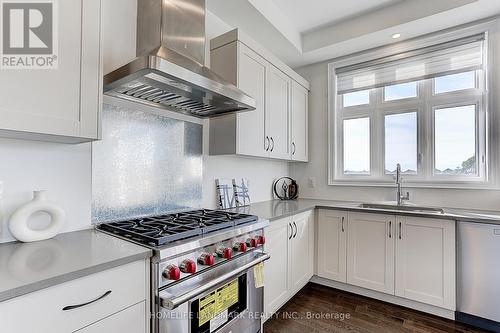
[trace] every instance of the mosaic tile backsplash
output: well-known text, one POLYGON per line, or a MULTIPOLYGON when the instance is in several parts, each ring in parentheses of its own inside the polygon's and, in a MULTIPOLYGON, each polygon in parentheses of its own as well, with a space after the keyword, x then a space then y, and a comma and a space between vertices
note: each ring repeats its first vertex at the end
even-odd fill
POLYGON ((94 143, 92 149, 92 222, 97 223, 165 213, 190 208, 200 208, 202 201, 202 125, 169 118, 127 108, 104 104, 102 113, 102 140, 94 143))

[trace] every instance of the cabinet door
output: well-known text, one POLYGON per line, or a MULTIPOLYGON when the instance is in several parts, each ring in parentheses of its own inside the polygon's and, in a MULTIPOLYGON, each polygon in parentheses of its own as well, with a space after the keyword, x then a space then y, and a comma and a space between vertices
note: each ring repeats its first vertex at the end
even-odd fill
POLYGON ((268 101, 268 106, 266 110, 266 114, 268 122, 267 129, 267 134, 270 138, 271 144, 269 151, 270 157, 290 160, 289 115, 290 93, 291 79, 282 72, 273 66, 270 65, 268 101))
POLYGON ((256 100, 256 109, 248 112, 242 112, 237 114, 237 154, 264 157, 268 157, 268 153, 267 149, 270 143, 265 137, 265 120, 266 94, 269 63, 243 44, 239 42, 238 87, 256 100))
POLYGON ((99 123, 100 97, 102 93, 101 81, 100 22, 101 0, 66 0, 57 2, 56 11, 58 35, 57 39, 58 65, 57 69, 38 69, 26 70, 16 69, 2 70, 0 77, 0 130, 2 136, 53 141, 76 142, 97 139, 99 134, 99 123), (83 138, 78 140, 73 138, 83 138))
POLYGON ((347 212, 330 210, 320 210, 318 220, 318 243, 317 248, 318 272, 318 276, 329 279, 345 283, 347 282, 347 212))
POLYGON ((291 110, 290 114, 291 120, 291 160, 298 161, 308 162, 308 90, 296 82, 292 80, 291 97, 291 110))
POLYGON ((455 311, 455 222, 447 220, 407 217, 398 217, 397 221, 396 254, 396 271, 395 292, 397 296, 449 309, 455 311))
POLYGON ((311 211, 294 216, 292 220, 292 230, 293 232, 291 240, 291 267, 292 291, 295 292, 299 290, 309 281, 312 276, 311 255, 311 237, 310 233, 311 229, 310 227, 313 223, 313 212, 311 211))
POLYGON ((278 310, 288 299, 290 290, 290 279, 289 268, 290 264, 289 245, 289 241, 292 235, 290 218, 272 221, 271 224, 265 231, 266 238, 265 251, 271 254, 271 258, 264 263, 264 277, 265 281, 264 296, 264 309, 265 313, 270 314, 278 310))
POLYGON ((79 333, 100 333, 104 332, 109 333, 146 333, 146 320, 147 316, 146 311, 145 302, 141 302, 104 319, 84 328, 76 331, 79 333))
POLYGON ((102 34, 103 56, 103 74, 105 75, 135 59, 136 55, 137 11, 137 0, 105 0, 102 4, 102 34))
POLYGON ((348 213, 347 270, 347 283, 358 286, 390 294, 394 294, 394 220, 394 216, 378 214, 352 213, 348 213))

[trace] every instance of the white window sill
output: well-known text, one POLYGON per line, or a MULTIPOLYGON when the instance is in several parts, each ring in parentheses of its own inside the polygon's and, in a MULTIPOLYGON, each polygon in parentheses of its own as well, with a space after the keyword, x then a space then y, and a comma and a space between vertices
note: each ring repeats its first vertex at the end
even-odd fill
MULTIPOLYGON (((412 182, 403 180, 402 185, 403 188, 417 188, 440 189, 453 189, 476 190, 500 190, 500 186, 489 182, 412 182)), ((378 182, 365 180, 333 180, 328 183, 329 186, 338 186, 361 187, 375 187, 394 188, 396 185, 395 181, 389 182, 382 181, 378 182)))

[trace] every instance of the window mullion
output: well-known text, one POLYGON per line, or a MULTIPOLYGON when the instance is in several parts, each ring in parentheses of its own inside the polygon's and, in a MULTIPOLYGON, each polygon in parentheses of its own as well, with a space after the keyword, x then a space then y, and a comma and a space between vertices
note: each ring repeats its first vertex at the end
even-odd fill
POLYGON ((371 157, 372 165, 372 178, 378 179, 382 178, 384 174, 383 170, 384 152, 383 125, 383 118, 380 107, 381 107, 383 95, 383 88, 372 89, 373 94, 372 97, 373 97, 374 109, 372 115, 373 128, 371 137, 372 143, 372 159, 371 157))
POLYGON ((421 94, 420 121, 421 121, 418 132, 420 148, 419 149, 419 163, 421 178, 427 181, 431 180, 434 156, 434 132, 431 100, 432 92, 432 80, 426 80, 421 82, 421 94))

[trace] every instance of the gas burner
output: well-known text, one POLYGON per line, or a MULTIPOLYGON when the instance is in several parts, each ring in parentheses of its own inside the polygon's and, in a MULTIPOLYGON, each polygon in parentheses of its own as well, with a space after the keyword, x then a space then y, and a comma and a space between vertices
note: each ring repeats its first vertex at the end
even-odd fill
POLYGON ((100 224, 97 228, 122 236, 129 238, 144 244, 155 246, 159 246, 179 240, 200 236, 219 230, 236 227, 243 224, 257 221, 257 216, 214 210, 201 209, 197 210, 164 215, 144 217, 130 220, 113 222, 100 224))

